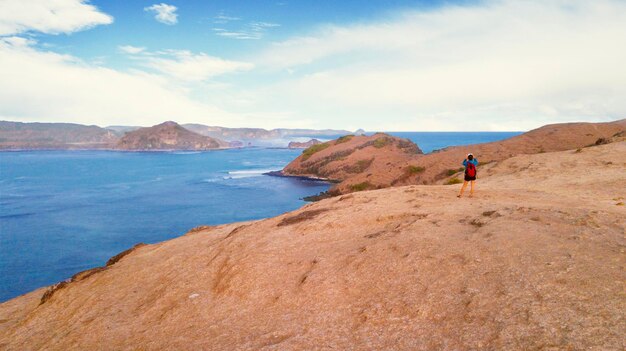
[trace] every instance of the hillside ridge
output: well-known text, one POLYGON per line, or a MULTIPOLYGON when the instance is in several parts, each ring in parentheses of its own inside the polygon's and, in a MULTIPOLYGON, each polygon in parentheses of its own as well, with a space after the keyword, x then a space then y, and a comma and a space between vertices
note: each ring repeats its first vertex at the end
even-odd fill
POLYGON ((333 195, 345 194, 350 192, 414 184, 442 184, 461 177, 461 163, 468 153, 473 153, 482 165, 523 154, 532 154, 581 148, 612 140, 623 140, 626 132, 626 118, 618 121, 602 123, 568 123, 547 125, 514 137, 500 141, 470 145, 450 147, 423 155, 421 151, 405 152, 409 149, 394 147, 400 143, 412 142, 380 133, 370 136, 347 136, 312 147, 306 150, 282 170, 283 175, 319 177, 330 179, 339 182, 330 189, 329 193, 333 195))

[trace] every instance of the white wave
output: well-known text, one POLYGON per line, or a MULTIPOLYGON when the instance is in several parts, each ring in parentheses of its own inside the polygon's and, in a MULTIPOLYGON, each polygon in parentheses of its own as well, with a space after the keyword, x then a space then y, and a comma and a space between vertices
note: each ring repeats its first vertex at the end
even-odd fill
POLYGON ((223 178, 226 179, 237 179, 253 177, 257 177, 269 172, 278 170, 275 168, 271 169, 257 169, 247 170, 229 171, 228 174, 229 176, 223 178))

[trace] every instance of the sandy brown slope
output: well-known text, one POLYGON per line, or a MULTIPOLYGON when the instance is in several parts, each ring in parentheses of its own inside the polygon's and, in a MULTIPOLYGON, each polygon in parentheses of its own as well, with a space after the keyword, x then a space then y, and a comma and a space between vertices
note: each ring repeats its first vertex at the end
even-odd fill
POLYGON ((77 278, 40 305, 43 288, 0 305, 0 350, 72 349, 161 350, 301 350, 306 349, 389 350, 623 350, 626 346, 625 248, 626 207, 621 205, 626 197, 626 142, 570 151, 516 157, 485 166, 475 198, 456 199, 458 186, 409 186, 348 194, 312 204, 272 219, 197 229, 182 237, 158 244, 140 247, 95 274, 77 278))
POLYGON ((228 147, 228 144, 222 141, 190 131, 177 124, 176 122, 169 121, 161 124, 145 128, 141 128, 127 133, 116 143, 116 149, 129 150, 207 150, 228 147))
MULTIPOLYGON (((450 175, 458 173, 462 161, 470 151, 475 154, 482 164, 505 159, 520 154, 532 154, 580 148, 593 144, 601 138, 609 139, 616 134, 626 132, 626 119, 608 123, 571 123, 548 125, 503 141, 458 147, 451 147, 441 151, 424 155, 417 153, 408 153, 401 149, 385 146, 377 149, 372 146, 362 147, 373 140, 380 139, 379 135, 368 137, 355 137, 348 143, 328 142, 331 146, 314 154, 306 160, 303 155, 287 165, 283 171, 287 175, 304 175, 329 178, 340 182, 331 189, 332 194, 347 193, 358 190, 413 184, 442 184, 450 175), (366 167, 356 167, 361 160, 372 160, 366 167), (342 156, 352 151, 349 157, 342 156)), ((402 139, 392 138, 398 142, 402 139)))

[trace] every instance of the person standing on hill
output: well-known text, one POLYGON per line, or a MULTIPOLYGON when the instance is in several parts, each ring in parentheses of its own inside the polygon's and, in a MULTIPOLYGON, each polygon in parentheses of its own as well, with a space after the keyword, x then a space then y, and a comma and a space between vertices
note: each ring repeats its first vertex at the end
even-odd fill
POLYGON ((473 154, 469 153, 466 159, 462 163, 465 168, 464 178, 464 182, 460 191, 459 195, 457 197, 461 198, 465 189, 466 189, 468 182, 472 183, 470 184, 470 193, 469 197, 473 197, 474 189, 474 184, 476 179, 478 162, 476 158, 474 158, 473 154))

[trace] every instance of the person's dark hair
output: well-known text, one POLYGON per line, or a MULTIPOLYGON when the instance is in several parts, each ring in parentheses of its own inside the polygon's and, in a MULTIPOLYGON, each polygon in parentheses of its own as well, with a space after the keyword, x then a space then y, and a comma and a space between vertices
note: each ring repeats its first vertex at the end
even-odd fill
POLYGON ((468 160, 473 160, 474 156, 473 158, 473 155, 469 154, 471 155, 468 155, 468 160))

